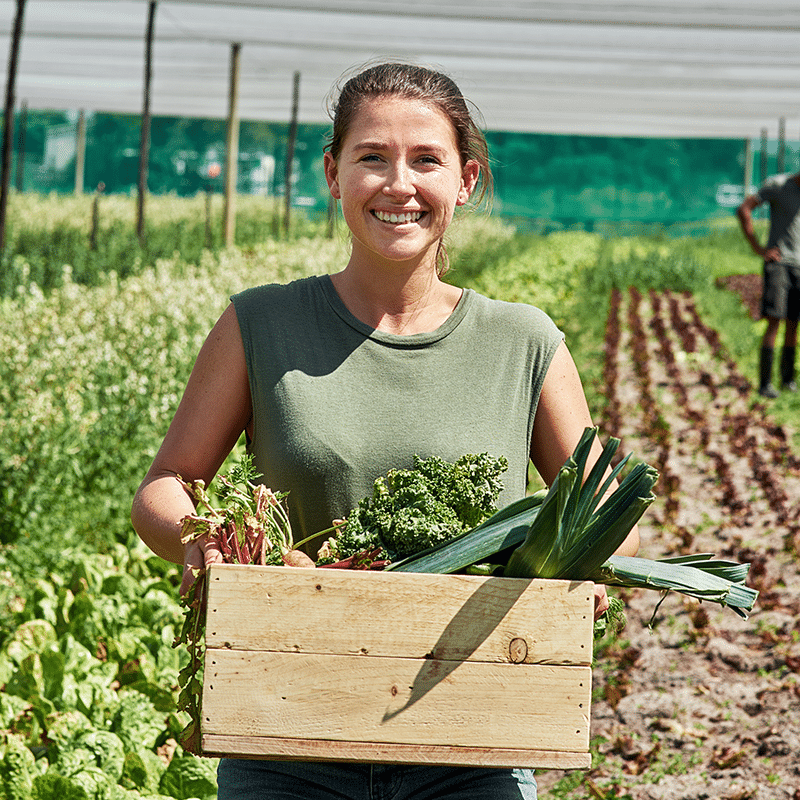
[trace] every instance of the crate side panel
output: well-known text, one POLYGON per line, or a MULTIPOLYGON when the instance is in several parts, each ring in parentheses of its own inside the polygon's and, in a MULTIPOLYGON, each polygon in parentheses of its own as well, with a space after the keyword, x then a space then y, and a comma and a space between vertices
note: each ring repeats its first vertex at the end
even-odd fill
POLYGON ((592 659, 593 595, 591 582, 548 581, 468 576, 222 565, 210 569, 206 634, 208 646, 234 649, 408 657, 432 656, 441 659, 589 665, 592 659))
POLYGON ((588 751, 591 674, 590 667, 492 663, 286 653, 209 650, 206 655, 202 732, 208 734, 436 745, 588 751))
POLYGON ((284 739, 273 737, 251 737, 208 734, 202 737, 203 755, 210 757, 233 756, 241 758, 316 761, 339 761, 363 763, 443 765, 473 767, 559 769, 587 769, 591 767, 591 753, 563 751, 433 746, 317 740, 284 739))

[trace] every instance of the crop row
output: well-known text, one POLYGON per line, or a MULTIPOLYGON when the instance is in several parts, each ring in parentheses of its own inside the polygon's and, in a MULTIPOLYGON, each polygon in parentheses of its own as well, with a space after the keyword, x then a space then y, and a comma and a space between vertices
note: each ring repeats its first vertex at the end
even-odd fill
POLYGON ((792 453, 784 427, 771 423, 763 403, 753 399, 752 387, 722 346, 719 334, 704 323, 690 293, 649 291, 649 312, 643 294, 633 286, 625 293, 613 290, 605 329, 604 378, 607 401, 602 424, 611 432, 619 432, 623 441, 620 452, 626 452, 625 441, 634 434, 648 442, 643 446, 659 471, 660 521, 679 538, 678 549, 689 550, 694 538, 688 526, 681 523, 681 506, 696 499, 688 484, 688 471, 704 470, 713 478, 715 499, 732 525, 746 526, 763 517, 763 505, 768 508, 775 525, 783 528, 788 542, 800 532, 800 503, 786 483, 786 475, 800 475, 800 460, 792 453), (630 395, 626 400, 620 397, 624 385, 630 395))

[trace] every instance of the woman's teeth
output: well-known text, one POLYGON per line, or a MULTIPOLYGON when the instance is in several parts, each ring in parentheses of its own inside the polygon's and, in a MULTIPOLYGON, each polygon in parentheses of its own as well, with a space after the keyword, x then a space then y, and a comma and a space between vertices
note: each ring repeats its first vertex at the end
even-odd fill
POLYGON ((421 218, 423 212, 410 212, 397 214, 378 211, 373 212, 377 218, 381 221, 396 224, 415 222, 421 218))

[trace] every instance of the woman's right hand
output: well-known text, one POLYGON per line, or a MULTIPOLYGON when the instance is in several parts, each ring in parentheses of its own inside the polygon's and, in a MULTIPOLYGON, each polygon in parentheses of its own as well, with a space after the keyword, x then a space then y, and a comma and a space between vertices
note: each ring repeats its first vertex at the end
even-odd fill
POLYGON ((179 591, 180 597, 185 597, 198 576, 202 572, 212 564, 223 563, 223 556, 217 544, 204 536, 200 536, 185 545, 184 552, 183 573, 179 591))

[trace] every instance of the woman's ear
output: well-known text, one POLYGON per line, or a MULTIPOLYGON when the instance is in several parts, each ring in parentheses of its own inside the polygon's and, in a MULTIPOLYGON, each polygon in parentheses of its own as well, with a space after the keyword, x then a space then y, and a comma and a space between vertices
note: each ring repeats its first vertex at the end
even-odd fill
POLYGON ((457 196, 456 205, 461 206, 467 203, 477 184, 480 174, 480 166, 476 160, 468 160, 462 171, 461 186, 457 196))
POLYGON ((341 199, 341 195, 338 180, 338 167, 336 161, 329 152, 324 152, 324 170, 325 176, 331 195, 336 199, 341 199))

